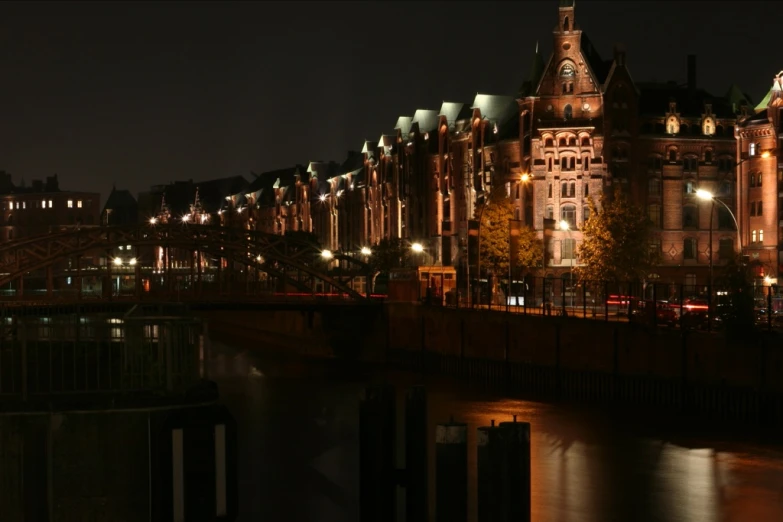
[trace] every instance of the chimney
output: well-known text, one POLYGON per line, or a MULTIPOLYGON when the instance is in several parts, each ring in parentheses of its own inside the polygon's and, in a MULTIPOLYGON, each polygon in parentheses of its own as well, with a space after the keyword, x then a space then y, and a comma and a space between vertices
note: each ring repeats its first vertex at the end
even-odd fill
POLYGON ((687 86, 689 91, 693 92, 696 88, 696 55, 688 55, 687 60, 687 86))
POLYGON ((625 66, 625 46, 622 44, 615 44, 614 49, 614 60, 618 66, 625 66))

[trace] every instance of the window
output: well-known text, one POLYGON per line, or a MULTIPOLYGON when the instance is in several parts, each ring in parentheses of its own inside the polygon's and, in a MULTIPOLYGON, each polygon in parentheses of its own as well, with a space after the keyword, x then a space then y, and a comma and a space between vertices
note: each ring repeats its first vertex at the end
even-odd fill
POLYGON ((568 103, 564 108, 564 119, 568 120, 572 119, 572 106, 568 103))
POLYGON ((67 200, 67 208, 73 208, 73 200, 67 200))
POLYGON ((546 218, 549 219, 553 219, 553 207, 550 205, 546 207, 546 218))
POLYGON ((697 253, 697 242, 695 238, 685 238, 683 245, 683 258, 686 260, 695 260, 697 253))
POLYGON ((675 150, 670 150, 669 152, 668 159, 670 163, 675 163, 677 160, 677 154, 675 150))
POLYGON ((657 197, 661 195, 661 180, 656 178, 648 180, 648 192, 649 196, 657 197))
POLYGON ((652 222, 654 226, 660 228, 661 216, 661 206, 657 204, 653 204, 648 206, 648 219, 652 222))
POLYGON ((749 143, 749 155, 751 156, 755 156, 757 152, 757 148, 756 150, 757 145, 755 143, 751 143, 750 145, 749 143))
POLYGON ((683 167, 685 171, 692 172, 696 172, 698 169, 698 159, 694 157, 686 157, 683 162, 683 167))
POLYGON ((42 200, 41 203, 41 208, 46 208, 46 200, 42 200))
POLYGON ((728 210, 721 205, 717 209, 717 213, 718 229, 724 229, 733 230, 735 227, 734 221, 730 214, 728 210))
MULTIPOLYGON (((662 158, 657 156, 649 159, 648 166, 649 164, 649 169, 656 172, 660 172, 662 169, 662 158)), ((676 152, 673 160, 671 154, 675 151, 670 151, 670 161, 676 161, 676 152)))
POLYGON ((564 205, 561 209, 561 220, 567 222, 572 229, 576 227, 576 207, 573 205, 564 205))
POLYGON ((561 197, 564 198, 568 197, 568 182, 564 181, 562 182, 561 183, 561 197))
POLYGON ((548 147, 552 147, 554 146, 554 142, 552 138, 547 138, 545 141, 545 146, 548 147))
POLYGON ((561 259, 566 260, 571 260, 575 259, 575 240, 572 238, 564 238, 561 243, 561 259))
POLYGON ((750 178, 750 187, 755 187, 756 185, 756 178, 755 173, 751 173, 750 178))
POLYGON ((589 170, 589 162, 590 164, 589 156, 584 156, 582 162, 582 167, 583 171, 588 172, 589 170))
POLYGON ((749 211, 750 216, 756 216, 756 204, 755 202, 751 202, 750 207, 750 213, 749 211))
POLYGON ((26 209, 26 202, 22 202, 22 209, 26 209))
POLYGON ((763 201, 759 201, 757 202, 756 211, 756 215, 758 216, 762 216, 763 214, 763 201))
POLYGON ((757 172, 756 185, 757 187, 761 187, 762 185, 762 174, 760 171, 758 174, 757 172))
POLYGON ((590 144, 590 139, 587 137, 583 137, 581 141, 581 145, 584 146, 589 146, 590 144))
POLYGON ((53 202, 54 201, 50 200, 48 202, 48 208, 53 208, 53 202))
POLYGON ((709 150, 705 152, 705 156, 704 157, 705 163, 712 163, 712 151, 709 151, 709 150))
POLYGON ((583 222, 587 222, 589 220, 590 216, 590 208, 587 206, 586 205, 583 209, 583 222))
POLYGON ((692 195, 695 194, 696 190, 696 186, 694 181, 690 180, 684 182, 684 194, 688 195, 692 195))
POLYGON ((757 232, 756 230, 752 230, 751 237, 751 241, 752 243, 756 243, 757 241, 757 232))
POLYGON ((698 218, 697 207, 692 205, 688 205, 683 207, 683 228, 698 228, 698 218))
POLYGON ((732 258, 734 254, 734 240, 730 238, 722 238, 719 242, 719 246, 718 255, 719 259, 723 260, 727 260, 732 258))
POLYGON ((82 200, 77 200, 77 208, 82 208, 82 200))
POLYGON ((661 252, 662 248, 662 242, 660 238, 655 238, 650 241, 649 245, 649 249, 650 253, 656 256, 661 252))
POLYGON ((585 197, 589 196, 589 184, 585 183, 584 185, 583 192, 583 196, 585 197))
POLYGON ((763 229, 759 229, 759 242, 763 243, 764 237, 764 231, 763 229))
POLYGON ((552 198, 553 196, 553 192, 552 183, 549 183, 548 186, 548 198, 552 198))

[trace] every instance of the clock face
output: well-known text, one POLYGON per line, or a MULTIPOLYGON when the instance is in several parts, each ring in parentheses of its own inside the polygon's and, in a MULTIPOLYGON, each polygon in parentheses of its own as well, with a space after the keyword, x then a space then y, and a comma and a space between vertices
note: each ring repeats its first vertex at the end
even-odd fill
POLYGON ((547 106, 546 110, 549 112, 553 111, 553 104, 552 106, 551 104, 547 106))
POLYGON ((583 108, 584 111, 589 111, 590 109, 590 104, 588 103, 584 103, 582 108, 583 108))
POLYGON ((575 76, 575 70, 573 66, 573 65, 567 63, 561 68, 560 75, 562 77, 571 77, 575 76))

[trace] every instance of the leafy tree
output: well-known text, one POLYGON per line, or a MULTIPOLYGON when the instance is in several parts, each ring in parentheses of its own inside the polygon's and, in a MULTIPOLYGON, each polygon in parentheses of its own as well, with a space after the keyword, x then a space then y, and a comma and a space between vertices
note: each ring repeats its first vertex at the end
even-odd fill
POLYGON ((652 224, 643 210, 629 201, 623 192, 618 189, 611 198, 606 192, 601 197, 601 209, 597 209, 592 199, 588 199, 590 217, 584 225, 583 231, 584 239, 578 251, 584 266, 577 267, 576 271, 582 281, 607 281, 612 282, 633 281, 645 278, 652 266, 657 262, 659 253, 650 249, 650 243, 653 236, 652 224))
POLYGON ((717 281, 718 287, 722 287, 727 290, 728 302, 717 302, 717 313, 724 322, 727 332, 731 336, 742 336, 754 328, 754 302, 752 276, 748 267, 742 264, 740 257, 736 257, 727 264, 721 276, 717 281))
MULTIPOLYGON (((496 275, 508 273, 510 254, 510 236, 509 223, 513 218, 513 205, 506 195, 504 186, 500 185, 491 190, 489 201, 481 214, 481 208, 478 202, 476 208, 476 216, 481 216, 481 237, 480 253, 482 266, 492 269, 496 275)), ((520 231, 518 249, 518 255, 514 265, 527 268, 541 265, 543 254, 543 244, 534 231, 529 227, 523 227, 520 231)))
POLYGON ((368 260, 373 269, 379 272, 389 272, 391 269, 404 267, 409 253, 409 248, 407 242, 398 238, 383 238, 376 246, 372 248, 372 255, 368 260))
POLYGON ((518 253, 517 266, 524 268, 542 267, 543 257, 543 242, 532 228, 528 226, 525 226, 520 229, 518 239, 518 253))

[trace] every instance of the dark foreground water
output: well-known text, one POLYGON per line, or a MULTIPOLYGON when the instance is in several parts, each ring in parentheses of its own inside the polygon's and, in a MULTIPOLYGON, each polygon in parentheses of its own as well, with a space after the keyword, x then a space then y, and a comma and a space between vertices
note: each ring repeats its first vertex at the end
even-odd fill
MULTIPOLYGON (((748 433, 742 426, 646 416, 633 412, 602 413, 591 409, 482 396, 447 380, 428 378, 430 438, 433 442, 435 425, 453 417, 469 424, 470 519, 475 521, 475 428, 496 421, 509 420, 514 413, 532 425, 532 482, 533 520, 537 522, 758 521, 783 521, 783 445, 766 433, 748 433)), ((289 363, 258 360, 248 353, 214 345, 213 377, 218 381, 223 399, 236 416, 240 434, 240 521, 347 522, 358 521, 358 395, 367 382, 386 379, 397 385, 400 398, 408 386, 422 382, 420 378, 406 374, 336 376, 331 372, 289 363)))

